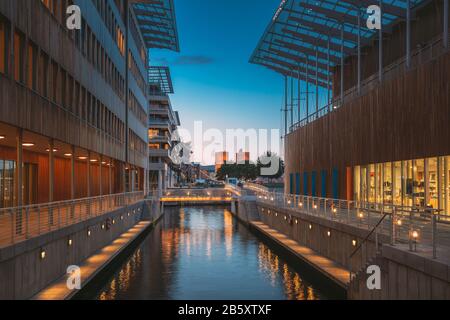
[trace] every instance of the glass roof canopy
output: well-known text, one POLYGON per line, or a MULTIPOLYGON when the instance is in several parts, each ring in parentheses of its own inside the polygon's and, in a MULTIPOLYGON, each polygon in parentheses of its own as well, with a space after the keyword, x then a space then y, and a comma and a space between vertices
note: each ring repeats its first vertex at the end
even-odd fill
POLYGON ((173 0, 133 0, 133 10, 137 19, 147 48, 167 49, 178 52, 180 51, 175 12, 173 0))
POLYGON ((168 94, 173 94, 174 90, 169 68, 168 67, 160 66, 151 66, 148 70, 148 80, 150 85, 157 85, 163 93, 168 94))
MULTIPOLYGON (((319 86, 327 87, 331 85, 331 68, 341 64, 342 52, 344 60, 347 56, 357 55, 358 41, 361 47, 369 45, 378 38, 379 30, 369 30, 366 23, 369 17, 366 9, 371 5, 382 5, 382 16, 383 32, 389 32, 393 25, 406 17, 407 7, 407 0, 283 0, 250 59, 251 63, 262 65, 283 75, 298 78, 316 84, 316 64, 317 62, 318 80, 319 86)), ((410 0, 412 18, 416 10, 431 0, 410 0)))

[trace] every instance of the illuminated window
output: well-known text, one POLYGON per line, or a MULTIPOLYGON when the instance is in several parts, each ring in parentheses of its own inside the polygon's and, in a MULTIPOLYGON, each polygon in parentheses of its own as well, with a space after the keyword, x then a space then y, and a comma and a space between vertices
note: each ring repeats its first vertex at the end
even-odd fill
POLYGON ((155 150, 156 150, 160 149, 160 145, 158 144, 149 144, 149 148, 155 150))
POLYGON ((37 48, 32 43, 28 44, 28 54, 27 75, 27 84, 29 88, 35 90, 36 88, 36 75, 37 55, 37 48))
POLYGON ((6 73, 7 59, 8 56, 7 51, 7 41, 6 43, 7 38, 6 25, 3 21, 0 20, 0 73, 6 73))
POLYGON ((157 137, 159 135, 159 131, 154 129, 150 129, 149 132, 149 139, 151 139, 157 137))

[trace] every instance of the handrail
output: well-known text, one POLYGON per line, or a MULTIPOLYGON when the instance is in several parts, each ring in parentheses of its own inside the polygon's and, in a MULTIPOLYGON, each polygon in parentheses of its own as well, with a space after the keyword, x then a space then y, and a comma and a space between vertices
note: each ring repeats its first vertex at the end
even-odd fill
POLYGON ((349 259, 353 258, 354 255, 362 248, 363 244, 365 244, 376 230, 381 224, 384 220, 389 214, 387 213, 386 212, 376 225, 369 233, 366 237, 358 246, 349 257, 349 259))

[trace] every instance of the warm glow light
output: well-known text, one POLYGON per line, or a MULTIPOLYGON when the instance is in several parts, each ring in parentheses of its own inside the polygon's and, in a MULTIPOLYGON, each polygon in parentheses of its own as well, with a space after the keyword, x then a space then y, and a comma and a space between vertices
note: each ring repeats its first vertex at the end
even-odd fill
POLYGON ((88 237, 92 236, 91 235, 91 231, 89 229, 87 232, 88 237))
POLYGON ((364 217, 363 213, 359 213, 359 218, 363 219, 362 218, 364 217))
POLYGON ((311 231, 312 229, 312 225, 310 223, 309 228, 311 231))
POLYGON ((42 249, 41 249, 40 253, 40 257, 42 260, 46 258, 46 251, 42 249))
POLYGON ((70 153, 65 153, 64 156, 68 157, 72 157, 72 154, 70 153))
POLYGON ((96 159, 91 159, 90 162, 95 163, 99 161, 96 159))
POLYGON ((319 207, 316 205, 314 205, 314 209, 317 209, 319 207))
POLYGON ((352 244, 355 248, 357 244, 357 242, 358 241, 354 240, 353 239, 352 244))
POLYGON ((295 223, 298 224, 298 220, 296 218, 295 223))
POLYGON ((299 203, 299 207, 303 207, 303 203, 299 203))
POLYGON ((333 213, 337 213, 337 209, 335 208, 333 208, 333 213))
POLYGON ((81 156, 77 158, 80 160, 87 160, 87 157, 85 156, 81 156))
POLYGON ((102 165, 106 165, 106 161, 105 163, 103 160, 102 165))
POLYGON ((124 219, 122 215, 120 218, 122 221, 124 219))
POLYGON ((105 227, 105 224, 102 224, 101 226, 101 230, 102 228, 104 231, 105 227))
POLYGON ((0 140, 2 140, 6 138, 4 135, 0 135, 0 140))
MULTIPOLYGON (((53 149, 53 152, 58 152, 58 149, 53 149)), ((50 152, 50 149, 46 149, 46 152, 50 152)))
POLYGON ((113 219, 112 222, 112 224, 115 224, 115 219, 113 219))
POLYGON ((71 246, 72 246, 73 242, 73 240, 71 239, 68 240, 68 245, 71 246))
POLYGON ((328 231, 327 234, 328 237, 331 237, 331 231, 328 231))
POLYGON ((398 226, 402 226, 402 220, 398 219, 400 220, 397 220, 397 224, 398 226))
POLYGON ((21 145, 24 147, 31 147, 35 146, 35 144, 31 142, 26 142, 21 145))
POLYGON ((415 240, 416 239, 419 237, 419 233, 417 231, 413 231, 412 236, 415 240))

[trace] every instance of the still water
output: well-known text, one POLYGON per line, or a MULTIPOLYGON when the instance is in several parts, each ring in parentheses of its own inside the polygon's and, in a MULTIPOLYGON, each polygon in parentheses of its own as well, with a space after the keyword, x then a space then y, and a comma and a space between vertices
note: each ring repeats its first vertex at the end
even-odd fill
POLYGON ((97 289, 90 293, 85 293, 85 298, 105 300, 126 299, 142 299, 208 300, 212 299, 237 300, 245 299, 254 300, 307 300, 332 298, 327 290, 311 284, 306 275, 294 268, 272 248, 263 242, 243 225, 238 222, 227 209, 218 207, 167 208, 165 216, 155 228, 118 267, 96 284, 97 289))

